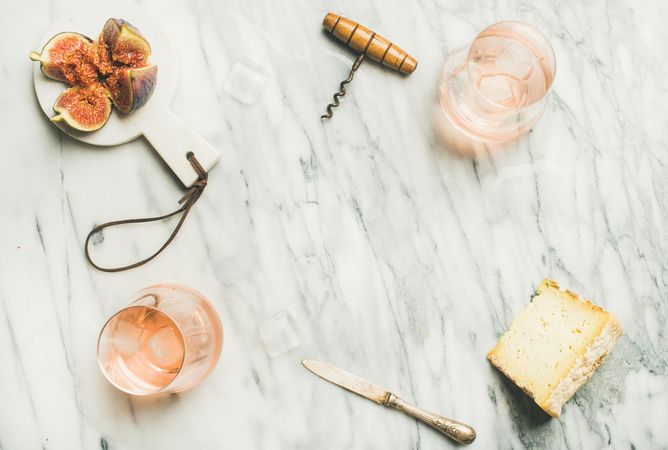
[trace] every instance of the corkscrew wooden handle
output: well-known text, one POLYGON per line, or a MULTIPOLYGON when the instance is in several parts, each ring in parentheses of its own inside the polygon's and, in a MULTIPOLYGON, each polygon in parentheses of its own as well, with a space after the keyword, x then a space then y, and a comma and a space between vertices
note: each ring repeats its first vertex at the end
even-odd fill
POLYGON ((388 67, 406 74, 412 73, 417 68, 417 61, 406 52, 385 38, 381 36, 364 26, 354 21, 333 13, 328 13, 323 20, 323 27, 329 31, 349 47, 363 54, 367 57, 388 67))

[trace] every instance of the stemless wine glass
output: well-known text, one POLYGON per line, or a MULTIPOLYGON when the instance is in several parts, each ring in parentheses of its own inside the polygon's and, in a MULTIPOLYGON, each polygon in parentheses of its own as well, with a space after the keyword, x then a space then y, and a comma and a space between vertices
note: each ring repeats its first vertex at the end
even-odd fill
POLYGON ((453 52, 446 61, 439 87, 441 108, 452 124, 461 132, 474 139, 487 142, 502 142, 514 139, 530 130, 545 110, 546 97, 550 90, 556 71, 556 62, 553 48, 543 34, 528 24, 514 21, 506 21, 494 24, 485 29, 476 37, 468 48, 461 48, 453 52))
POLYGON ((179 392, 192 388, 204 379, 215 366, 221 353, 223 333, 220 319, 212 304, 200 293, 189 287, 173 284, 161 284, 147 287, 134 294, 131 304, 112 316, 103 327, 98 340, 98 363, 106 378, 117 388, 127 393, 137 395, 147 395, 159 392, 179 392))

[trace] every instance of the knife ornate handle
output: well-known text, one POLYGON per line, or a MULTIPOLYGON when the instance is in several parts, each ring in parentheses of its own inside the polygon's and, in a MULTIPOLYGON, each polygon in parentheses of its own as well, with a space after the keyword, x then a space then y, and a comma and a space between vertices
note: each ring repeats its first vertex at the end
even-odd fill
POLYGON ((475 430, 469 426, 454 420, 432 413, 423 410, 417 407, 407 403, 394 394, 388 393, 383 405, 388 406, 403 412, 417 419, 434 428, 460 444, 470 444, 475 440, 476 436, 475 430))

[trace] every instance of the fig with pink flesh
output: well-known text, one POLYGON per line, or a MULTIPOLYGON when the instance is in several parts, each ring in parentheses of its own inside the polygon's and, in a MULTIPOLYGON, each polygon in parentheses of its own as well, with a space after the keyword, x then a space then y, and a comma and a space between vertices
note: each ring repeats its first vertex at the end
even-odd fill
POLYGON ((97 41, 93 42, 87 37, 78 33, 59 33, 49 40, 40 53, 33 52, 29 55, 32 60, 40 62, 42 71, 47 77, 68 83, 71 87, 62 93, 54 105, 54 109, 58 114, 51 120, 55 122, 64 122, 74 129, 82 131, 94 131, 105 125, 111 113, 112 102, 121 113, 131 113, 144 105, 152 95, 157 81, 157 66, 147 64, 151 53, 150 45, 136 28, 124 20, 111 18, 107 20, 97 41))
POLYGON ((54 105, 54 111, 58 114, 51 119, 54 122, 64 122, 72 128, 81 131, 95 131, 105 125, 111 113, 112 106, 107 88, 102 83, 95 83, 88 86, 76 86, 68 88, 59 96, 54 105))
POLYGON ((98 80, 98 72, 94 63, 91 59, 93 48, 91 39, 79 33, 65 32, 56 35, 47 42, 40 53, 32 52, 28 55, 31 60, 40 62, 42 72, 48 77, 60 81, 64 81, 71 85, 79 84, 88 85, 98 80))
POLYGON ((153 93, 157 80, 157 65, 147 65, 151 52, 150 45, 135 27, 123 20, 111 18, 105 24, 98 40, 99 44, 107 49, 111 65, 109 74, 106 79, 114 105, 123 113, 131 113, 145 104, 153 93))
POLYGON ((118 68, 113 71, 106 81, 113 103, 120 112, 125 113, 131 113, 144 105, 153 93, 155 87, 157 76, 157 65, 150 65, 144 67, 132 69, 128 68, 118 68))
POLYGON ((141 34, 138 29, 125 20, 121 19, 109 18, 105 24, 99 38, 99 42, 107 47, 111 55, 111 59, 114 63, 133 68, 142 67, 146 65, 151 54, 151 49, 149 43, 141 34))

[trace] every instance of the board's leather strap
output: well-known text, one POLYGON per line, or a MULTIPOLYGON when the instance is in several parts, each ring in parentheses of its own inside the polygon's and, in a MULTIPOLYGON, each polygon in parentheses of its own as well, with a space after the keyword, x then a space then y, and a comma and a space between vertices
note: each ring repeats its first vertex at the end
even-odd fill
POLYGON ((175 238, 189 213, 202 194, 208 182, 208 175, 191 151, 185 155, 198 175, 198 180, 193 184, 179 201, 181 207, 170 213, 160 216, 141 218, 127 219, 112 221, 95 226, 88 234, 85 243, 85 256, 89 263, 98 270, 106 272, 118 272, 127 270, 138 267, 152 260, 168 247, 175 238), (125 266, 115 267, 102 267, 96 264, 92 259, 89 252, 89 243, 92 236, 96 233, 106 228, 119 225, 143 223, 158 221, 169 218, 178 214, 182 214, 176 226, 168 238, 158 250, 150 256, 137 262, 125 266))

